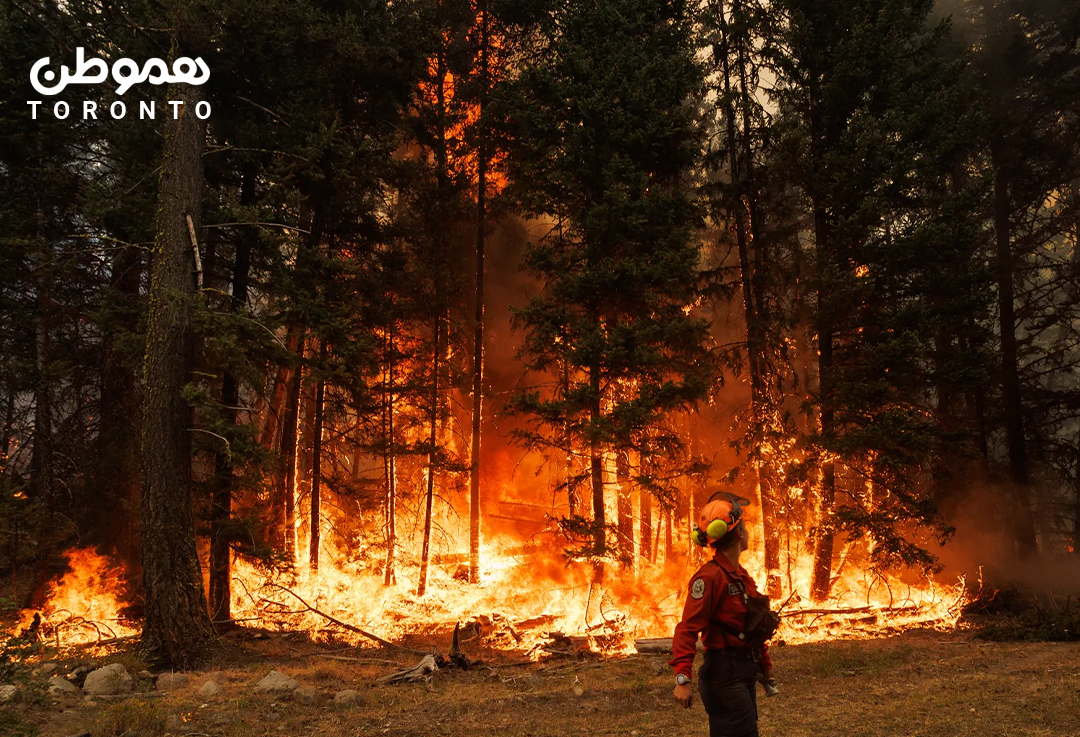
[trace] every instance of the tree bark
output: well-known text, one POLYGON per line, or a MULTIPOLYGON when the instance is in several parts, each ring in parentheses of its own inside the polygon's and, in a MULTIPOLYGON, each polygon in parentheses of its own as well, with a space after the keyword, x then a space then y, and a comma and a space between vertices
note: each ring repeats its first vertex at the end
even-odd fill
POLYGON ((195 106, 202 98, 202 87, 183 84, 170 89, 170 99, 183 101, 178 117, 168 123, 160 185, 156 240, 153 251, 144 371, 145 387, 142 444, 142 548, 145 618, 140 648, 153 662, 168 667, 187 668, 201 661, 214 637, 207 612, 196 545, 192 503, 190 437, 194 415, 181 393, 190 376, 193 354, 191 306, 194 296, 193 249, 186 220, 189 215, 197 231, 201 219, 205 127, 195 114, 195 106))
POLYGON ((396 358, 394 351, 394 324, 392 320, 388 328, 387 381, 384 393, 385 415, 384 435, 386 444, 384 467, 386 478, 386 557, 383 582, 385 587, 396 583, 395 556, 397 543, 396 534, 396 458, 395 431, 395 408, 394 389, 396 358))
POLYGON ((652 494, 642 484, 638 485, 640 515, 639 526, 639 536, 640 542, 639 553, 640 559, 654 561, 653 521, 652 508, 652 494))
POLYGON ((298 337, 297 352, 298 364, 293 370, 289 386, 281 437, 280 455, 283 471, 279 477, 281 487, 279 493, 284 502, 282 511, 281 530, 286 560, 291 566, 296 560, 296 516, 295 512, 298 453, 297 443, 299 428, 300 406, 303 382, 303 366, 302 362, 306 346, 306 337, 302 329, 298 337))
MULTIPOLYGON (((827 599, 831 589, 831 570, 834 542, 834 535, 831 522, 835 493, 835 463, 827 460, 823 465, 814 554, 814 562, 810 594, 812 599, 819 602, 827 599)), ((822 442, 827 445, 832 435, 834 413, 832 402, 831 372, 833 356, 833 329, 828 311, 826 294, 819 292, 818 303, 818 351, 820 418, 822 442)), ((830 235, 824 207, 819 203, 814 204, 815 231, 818 260, 817 272, 820 278, 825 274, 829 260, 828 252, 830 235)))
POLYGON ((631 499, 632 485, 628 451, 620 450, 616 455, 617 522, 618 538, 618 554, 622 567, 627 567, 632 564, 634 557, 633 513, 631 499))
MULTIPOLYGON (((309 568, 313 571, 319 571, 319 563, 321 527, 322 452, 323 440, 324 406, 326 381, 324 377, 319 377, 314 404, 313 443, 311 481, 309 527, 309 568)), ((325 361, 327 348, 325 339, 321 339, 319 353, 320 363, 325 361)), ((320 371, 325 367, 320 366, 320 371)))
POLYGON ((429 424, 430 422, 428 469, 426 489, 424 526, 417 596, 422 596, 426 593, 430 553, 430 542, 432 523, 434 488, 434 479, 437 461, 438 438, 439 376, 442 324, 442 319, 440 314, 434 322, 434 347, 432 359, 432 371, 429 424))
POLYGON ((484 348, 484 272, 486 225, 485 212, 486 194, 487 154, 485 145, 484 114, 488 70, 487 63, 487 20, 486 0, 478 0, 478 13, 480 17, 480 77, 483 87, 479 99, 479 116, 477 124, 478 147, 477 152, 478 161, 477 202, 475 303, 474 320, 474 347, 472 427, 472 436, 470 460, 470 550, 469 583, 479 583, 480 547, 480 511, 481 431, 484 348))
MULTIPOLYGON (((602 558, 606 553, 606 515, 604 501, 603 461, 599 430, 602 418, 601 407, 601 371, 598 359, 592 359, 589 372, 591 400, 590 415, 590 472, 592 499, 594 543, 593 554, 597 559, 594 569, 594 584, 602 583, 604 574, 602 558)), ((594 329, 599 328, 599 318, 594 314, 592 318, 594 329)))

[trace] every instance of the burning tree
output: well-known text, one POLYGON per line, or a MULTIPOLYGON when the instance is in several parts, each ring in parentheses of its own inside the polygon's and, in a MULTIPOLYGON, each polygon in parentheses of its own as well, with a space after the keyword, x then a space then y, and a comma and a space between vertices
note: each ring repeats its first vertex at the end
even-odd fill
MULTIPOLYGON (((507 111, 511 126, 510 193, 529 215, 546 221, 546 233, 529 249, 526 267, 542 281, 542 290, 514 315, 525 336, 522 359, 539 383, 518 396, 513 407, 533 420, 517 437, 528 446, 585 458, 593 512, 589 522, 572 506, 569 530, 591 532, 591 542, 579 551, 600 561, 609 554, 604 462, 608 455, 634 453, 638 460, 636 481, 667 501, 671 488, 647 470, 654 459, 675 460, 681 443, 664 422, 672 412, 685 410, 706 397, 716 375, 706 321, 691 313, 699 298, 699 252, 694 230, 699 218, 692 177, 700 151, 695 107, 689 104, 701 91, 702 71, 694 59, 690 13, 686 4, 622 0, 583 5, 553 5, 535 20, 540 45, 505 91, 514 98, 507 111)), ((581 477, 567 480, 570 495, 581 477)))

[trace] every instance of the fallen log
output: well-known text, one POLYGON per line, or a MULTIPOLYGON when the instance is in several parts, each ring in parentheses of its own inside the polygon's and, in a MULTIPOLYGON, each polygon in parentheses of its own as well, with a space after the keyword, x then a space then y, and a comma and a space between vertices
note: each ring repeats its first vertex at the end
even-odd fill
POLYGON ((407 682, 413 682, 421 680, 430 680, 433 673, 439 670, 439 666, 434 653, 429 653, 422 658, 415 666, 397 671, 387 676, 384 676, 376 680, 381 683, 393 684, 407 682))
MULTIPOLYGON (((667 654, 672 653, 673 647, 673 638, 641 638, 635 640, 635 649, 640 654, 667 654)), ((702 642, 698 639, 697 646, 697 652, 704 652, 704 648, 702 642)))

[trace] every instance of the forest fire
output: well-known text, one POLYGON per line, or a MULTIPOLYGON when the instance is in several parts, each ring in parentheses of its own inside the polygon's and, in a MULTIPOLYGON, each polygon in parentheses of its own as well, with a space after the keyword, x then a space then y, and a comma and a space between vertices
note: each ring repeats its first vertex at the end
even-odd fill
MULTIPOLYGON (((670 564, 643 563, 637 570, 611 570, 602 586, 591 584, 592 566, 566 563, 558 547, 503 535, 483 545, 484 574, 480 585, 468 585, 458 570, 466 556, 442 555, 434 560, 425 597, 416 597, 413 561, 405 560, 396 584, 384 587, 381 572, 337 563, 348 558, 328 550, 319 572, 301 566, 286 571, 265 569, 238 555, 233 565, 233 618, 236 623, 276 631, 307 632, 315 639, 366 645, 445 635, 457 625, 462 625, 462 646, 482 644, 490 648, 524 653, 532 659, 584 650, 610 655, 634 653, 637 640, 669 637, 681 613, 689 569, 703 561, 674 555, 670 564)), ((790 644, 835 639, 859 639, 893 634, 915 627, 947 630, 955 627, 966 599, 964 580, 945 586, 926 578, 914 583, 897 576, 882 576, 853 568, 834 584, 834 593, 826 602, 810 604, 807 594, 812 574, 809 556, 793 562, 792 584, 776 607, 782 606, 783 622, 777 639, 790 644)), ((37 637, 59 646, 94 644, 137 635, 139 623, 124 618, 123 569, 90 549, 74 549, 65 554, 71 570, 50 586, 48 600, 40 611, 25 610, 19 629, 33 626, 37 637)), ((759 581, 764 578, 756 556, 746 567, 759 581)))
POLYGON ((135 635, 139 632, 139 623, 125 617, 123 613, 126 607, 123 589, 124 573, 122 568, 90 548, 76 548, 65 552, 64 557, 70 570, 50 585, 47 599, 41 610, 24 610, 17 632, 29 630, 44 642, 65 646, 98 642, 135 635))

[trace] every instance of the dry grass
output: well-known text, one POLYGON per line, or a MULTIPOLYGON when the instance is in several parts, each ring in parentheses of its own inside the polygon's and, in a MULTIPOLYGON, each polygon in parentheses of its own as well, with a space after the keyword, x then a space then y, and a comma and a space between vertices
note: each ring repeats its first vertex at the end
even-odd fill
MULTIPOLYGON (((63 737, 89 730, 95 737, 116 737, 131 729, 147 737, 163 734, 166 716, 177 715, 193 733, 234 737, 316 735, 415 737, 485 735, 542 737, 560 735, 707 735, 701 703, 686 712, 671 701, 672 674, 659 656, 640 656, 604 662, 489 669, 438 673, 430 684, 379 686, 375 679, 395 669, 393 665, 355 663, 316 657, 268 656, 264 654, 227 658, 211 667, 223 673, 226 695, 204 705, 195 692, 206 675, 195 675, 189 691, 164 695, 138 695, 121 701, 65 704, 24 703, 8 711, 9 723, 36 724, 42 737, 63 737), (288 699, 254 692, 250 686, 274 667, 321 691, 328 699, 322 706, 303 706, 288 699), (335 691, 351 687, 364 694, 365 704, 342 709, 329 701, 335 691), (573 690, 575 678, 585 691, 579 697, 573 690)), ((774 657, 781 696, 759 700, 762 737, 881 737, 894 735, 936 737, 1036 735, 1050 737, 1080 737, 1080 643, 984 643, 961 635, 910 634, 886 640, 829 643, 775 648, 774 657)), ((363 651, 363 657, 387 658, 386 653, 363 651)), ((0 734, 4 733, 5 711, 0 708, 0 734)))

